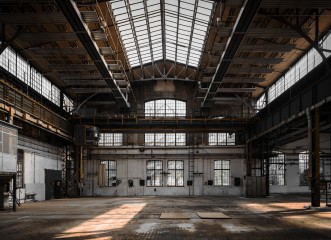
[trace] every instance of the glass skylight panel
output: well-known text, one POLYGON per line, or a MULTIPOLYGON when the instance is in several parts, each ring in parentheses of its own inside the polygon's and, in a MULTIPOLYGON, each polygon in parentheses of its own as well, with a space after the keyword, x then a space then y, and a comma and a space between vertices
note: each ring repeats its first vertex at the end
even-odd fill
POLYGON ((186 0, 175 1, 169 0, 164 0, 165 20, 163 29, 161 25, 161 8, 159 0, 129 0, 127 1, 110 1, 126 53, 132 67, 166 58, 167 60, 176 61, 183 64, 187 64, 194 67, 198 66, 204 44, 214 2, 209 0, 200 0, 196 1, 186 0), (163 47, 165 51, 166 56, 163 56, 163 47), (166 37, 164 43, 162 36, 166 37), (189 53, 193 48, 194 52, 189 53))

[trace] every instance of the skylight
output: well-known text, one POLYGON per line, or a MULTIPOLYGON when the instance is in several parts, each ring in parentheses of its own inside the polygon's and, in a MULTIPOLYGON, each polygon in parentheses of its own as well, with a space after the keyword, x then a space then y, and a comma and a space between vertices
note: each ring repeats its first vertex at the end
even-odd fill
POLYGON ((189 0, 180 0, 176 1, 172 0, 113 0, 110 3, 123 43, 127 56, 132 67, 165 59, 173 61, 194 67, 198 67, 210 21, 214 1, 202 0, 193 1, 189 0), (160 4, 163 3, 163 8, 160 4))

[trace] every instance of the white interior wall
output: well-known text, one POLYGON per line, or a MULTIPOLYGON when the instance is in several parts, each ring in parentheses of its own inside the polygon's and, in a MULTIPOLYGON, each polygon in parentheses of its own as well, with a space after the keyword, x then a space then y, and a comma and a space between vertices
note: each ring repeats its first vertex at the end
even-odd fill
POLYGON ((24 199, 26 194, 36 194, 34 199, 40 201, 45 200, 45 169, 56 170, 62 170, 62 160, 60 156, 60 149, 54 146, 38 141, 28 138, 20 136, 18 148, 24 150, 24 161, 23 165, 24 171, 24 184, 25 188, 19 190, 19 199, 24 199))
POLYGON ((84 160, 84 187, 83 192, 85 196, 137 196, 144 195, 151 196, 156 195, 163 196, 170 195, 187 196, 194 191, 194 195, 227 195, 238 196, 243 195, 243 179, 245 171, 243 152, 243 147, 210 147, 204 150, 200 149, 199 153, 195 157, 195 173, 200 173, 194 175, 194 184, 191 188, 186 184, 189 177, 189 165, 187 148, 170 149, 160 149, 146 150, 145 153, 139 153, 139 149, 125 149, 127 148, 115 149, 97 148, 92 151, 91 160, 84 160), (139 186, 140 179, 146 180, 146 164, 148 160, 159 160, 163 161, 163 170, 167 172, 167 160, 184 160, 184 186, 180 187, 167 187, 167 175, 163 175, 163 187, 155 187, 139 186), (98 187, 98 166, 102 160, 117 160, 117 179, 121 183, 115 187, 98 187), (231 186, 213 186, 207 185, 208 180, 214 180, 214 160, 230 160, 231 186), (234 177, 242 178, 240 186, 234 186, 234 177), (134 185, 131 189, 128 184, 129 179, 133 180, 134 185), (208 154, 203 154, 203 152, 208 152, 208 154))

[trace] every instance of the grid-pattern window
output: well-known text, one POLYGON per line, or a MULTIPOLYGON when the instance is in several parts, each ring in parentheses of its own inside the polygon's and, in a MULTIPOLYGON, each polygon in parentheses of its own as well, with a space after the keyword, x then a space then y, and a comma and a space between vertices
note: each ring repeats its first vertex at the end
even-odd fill
POLYGON ((23 188, 24 186, 24 151, 20 149, 18 149, 17 154, 17 173, 16 180, 17 188, 23 188))
POLYGON ((25 83, 33 89, 51 101, 58 106, 60 106, 60 90, 47 79, 39 72, 34 68, 10 47, 7 47, 0 56, 0 66, 12 74, 25 83))
POLYGON ((225 145, 229 146, 230 145, 235 145, 235 133, 209 133, 209 145, 225 145))
POLYGON ((129 1, 115 0, 109 2, 109 6, 114 15, 121 38, 131 66, 134 67, 166 58, 166 59, 194 67, 198 66, 205 41, 206 35, 210 27, 210 23, 214 5, 212 1, 201 0, 191 1, 181 1, 165 0, 161 2, 159 0, 139 1, 129 1), (162 36, 165 36, 165 45, 162 44, 162 36), (163 27, 161 18, 164 17, 165 23, 163 27))
POLYGON ((280 153, 277 154, 277 155, 269 159, 269 184, 272 185, 285 185, 285 158, 284 154, 280 153))
MULTIPOLYGON (((299 154, 299 165, 300 181, 300 185, 303 186, 308 186, 309 184, 308 176, 309 166, 309 153, 308 151, 304 151, 299 154)), ((326 173, 330 171, 326 171, 327 166, 329 166, 325 163, 330 161, 327 161, 327 158, 323 157, 323 155, 324 154, 320 153, 320 173, 321 177, 327 177, 326 174, 326 173)))
POLYGON ((302 151, 299 155, 299 166, 300 182, 300 186, 307 186, 309 185, 308 178, 309 160, 309 155, 307 151, 303 152, 302 151))
POLYGON ((150 101, 145 103, 145 117, 185 117, 186 115, 186 102, 177 100, 169 99, 159 99, 161 100, 156 100, 150 101))
POLYGON ((52 86, 52 102, 59 106, 60 104, 60 92, 59 88, 58 88, 53 85, 52 86))
POLYGON ((267 103, 266 94, 261 95, 260 97, 256 102, 256 112, 257 112, 265 107, 267 103))
POLYGON ((185 146, 186 144, 186 134, 184 133, 145 133, 145 146, 185 146))
MULTIPOLYGON (((288 71, 269 88, 268 95, 268 103, 272 102, 275 99, 294 84, 301 79, 323 61, 321 55, 315 50, 317 49, 312 48, 293 66, 288 71)), ((329 44, 330 46, 331 39, 331 35, 329 32, 319 43, 319 45, 323 46, 326 50, 329 44)), ((324 53, 327 57, 331 54, 326 52, 324 53)))
POLYGON ((229 186, 230 184, 230 161, 226 160, 215 160, 214 163, 214 181, 215 186, 229 186))
POLYGON ((105 165, 106 174, 105 172, 105 177, 106 181, 105 182, 105 186, 116 186, 117 178, 116 180, 117 172, 117 162, 113 160, 109 160, 107 161, 100 161, 102 162, 100 163, 105 165))
POLYGON ((72 100, 68 97, 67 96, 66 94, 62 95, 64 96, 63 99, 63 109, 68 112, 69 112, 73 111, 74 107, 74 104, 72 100))
POLYGON ((162 186, 163 184, 163 174, 162 176, 163 168, 163 162, 159 160, 148 160, 147 163, 146 173, 147 177, 146 186, 162 186))
POLYGON ((1 57, 1 63, 0 61, 1 67, 2 67, 12 74, 16 76, 16 53, 12 48, 8 47, 2 52, 1 57))
POLYGON ((168 173, 167 186, 184 186, 184 162, 180 160, 170 160, 172 161, 168 161, 168 173))
POLYGON ((42 95, 48 99, 52 99, 52 86, 50 82, 45 78, 42 78, 42 95))
POLYGON ((21 80, 27 84, 29 84, 29 72, 30 68, 29 65, 21 56, 17 55, 17 77, 21 80))
POLYGON ((35 69, 31 68, 30 73, 31 79, 30 86, 39 93, 42 93, 42 75, 35 69))
POLYGON ((98 144, 100 146, 122 146, 123 144, 123 134, 121 133, 100 133, 100 138, 98 144))

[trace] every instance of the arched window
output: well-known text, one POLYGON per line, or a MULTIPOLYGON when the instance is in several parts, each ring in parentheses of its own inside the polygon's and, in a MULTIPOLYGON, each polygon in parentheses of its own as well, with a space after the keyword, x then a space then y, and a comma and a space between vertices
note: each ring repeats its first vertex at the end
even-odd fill
POLYGON ((160 100, 156 100, 145 102, 145 117, 185 117, 186 115, 186 102, 172 99, 158 99, 160 100))

